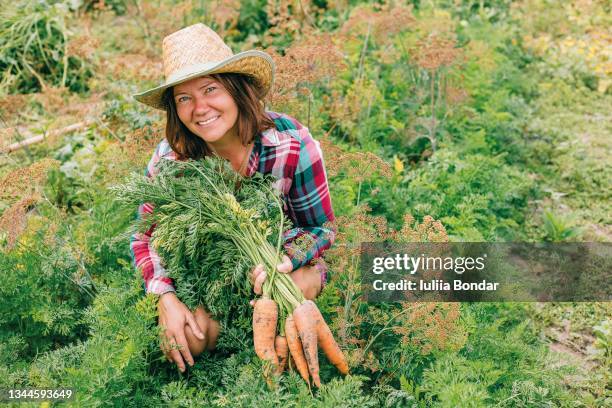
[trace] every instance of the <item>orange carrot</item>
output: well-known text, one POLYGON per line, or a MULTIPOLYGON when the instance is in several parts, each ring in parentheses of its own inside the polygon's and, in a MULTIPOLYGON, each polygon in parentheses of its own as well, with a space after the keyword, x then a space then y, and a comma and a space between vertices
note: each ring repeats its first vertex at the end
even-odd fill
POLYGON ((304 354, 301 341, 300 340, 293 317, 289 315, 286 320, 285 327, 285 332, 289 350, 294 362, 294 365, 304 380, 310 385, 308 367, 304 354))
POLYGON ((254 347, 256 353, 258 357, 265 361, 269 361, 275 368, 278 367, 278 358, 274 346, 278 314, 277 305, 272 299, 262 298, 255 303, 253 317, 253 325, 254 347))
POLYGON ((294 360, 291 354, 292 353, 289 353, 288 364, 288 371, 295 371, 296 369, 296 365, 294 360))
POLYGON ((286 337, 278 335, 280 336, 276 336, 275 343, 275 349, 279 362, 278 368, 277 370, 277 374, 281 374, 284 370, 287 364, 289 351, 287 342, 286 337))
POLYGON ((308 301, 311 302, 314 309, 315 319, 317 326, 317 334, 318 344, 325 354, 330 362, 344 375, 348 374, 349 370, 348 364, 342 352, 334 338, 332 333, 316 305, 314 302, 308 301))
POLYGON ((317 328, 315 320, 315 315, 312 302, 304 302, 293 311, 293 316, 298 333, 303 346, 304 353, 308 366, 309 371, 314 383, 317 387, 320 387, 319 366, 317 344, 317 328))

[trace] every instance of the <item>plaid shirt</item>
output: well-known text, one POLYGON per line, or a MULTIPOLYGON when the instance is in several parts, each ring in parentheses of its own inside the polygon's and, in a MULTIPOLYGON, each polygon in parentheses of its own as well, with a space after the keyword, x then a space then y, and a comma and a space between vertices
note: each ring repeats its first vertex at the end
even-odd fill
MULTIPOLYGON (((318 142, 312 138, 308 130, 292 117, 274 112, 267 112, 275 124, 276 128, 265 130, 255 141, 247 167, 247 177, 257 172, 271 174, 277 178, 276 187, 283 194, 286 214, 294 224, 295 228, 286 232, 284 245, 295 269, 311 263, 330 247, 335 237, 335 231, 324 224, 335 220, 331 203, 321 149, 318 142), (291 243, 297 243, 293 248, 291 243), (301 250, 295 251, 298 246, 301 250)), ((161 294, 174 290, 171 280, 167 275, 160 258, 149 243, 155 226, 145 233, 137 233, 132 236, 130 245, 135 266, 141 269, 147 293, 161 294)), ((147 167, 145 174, 149 177, 155 177, 158 172, 156 166, 161 158, 178 159, 165 138, 157 147, 147 167)), ((151 204, 143 203, 137 211, 140 217, 154 210, 151 204)), ((327 269, 324 262, 315 262, 321 273, 322 284, 326 283, 327 269)))

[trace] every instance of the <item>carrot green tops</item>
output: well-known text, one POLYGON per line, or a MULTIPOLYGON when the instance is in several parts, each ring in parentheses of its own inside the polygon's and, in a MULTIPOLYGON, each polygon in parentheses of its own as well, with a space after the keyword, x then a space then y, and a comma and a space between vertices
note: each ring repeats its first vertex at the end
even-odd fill
MULTIPOLYGON (((273 175, 277 180, 275 186, 283 195, 285 213, 292 221, 295 227, 285 233, 285 248, 292 261, 294 269, 309 264, 331 246, 335 237, 335 232, 327 223, 334 221, 334 217, 322 155, 318 142, 312 138, 308 130, 292 117, 274 112, 267 112, 277 127, 266 130, 257 137, 247 165, 247 177, 257 172, 273 175)), ((150 244, 153 227, 145 233, 137 233, 132 236, 130 245, 135 266, 141 269, 147 293, 161 294, 174 290, 172 279, 168 277, 162 261, 150 244)), ((158 171, 155 167, 161 158, 176 160, 176 154, 165 139, 157 147, 146 169, 146 176, 155 177, 158 171)), ((138 209, 139 216, 153 212, 152 204, 144 203, 138 209)), ((321 269, 322 283, 326 282, 326 266, 319 262, 315 264, 321 269)))

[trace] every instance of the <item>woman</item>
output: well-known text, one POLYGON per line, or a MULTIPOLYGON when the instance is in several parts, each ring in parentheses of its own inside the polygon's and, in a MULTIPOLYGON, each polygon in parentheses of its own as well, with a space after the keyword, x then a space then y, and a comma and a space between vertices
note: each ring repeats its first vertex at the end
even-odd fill
MULTIPOLYGON (((289 116, 272 112, 265 112, 262 100, 271 88, 274 74, 274 64, 269 55, 259 51, 247 51, 235 55, 215 32, 201 23, 170 34, 163 42, 164 84, 134 96, 138 101, 167 112, 166 137, 158 146, 147 168, 147 176, 154 177, 157 173, 156 165, 162 157, 175 160, 196 159, 211 155, 217 155, 227 159, 235 170, 247 177, 257 172, 274 175, 278 179, 276 186, 283 195, 286 213, 296 227, 285 234, 285 247, 288 254, 278 266, 280 272, 289 273, 306 297, 312 299, 317 296, 326 280, 325 263, 315 261, 333 242, 334 232, 322 225, 334 219, 321 152, 318 144, 301 124, 289 116), (292 243, 301 242, 299 256, 292 249, 292 243)), ((130 242, 135 265, 142 270, 146 292, 159 295, 159 325, 164 327, 167 340, 162 348, 167 358, 184 371, 187 364, 194 365, 193 356, 214 349, 219 332, 219 326, 201 306, 192 312, 176 297, 172 283, 150 243, 152 229, 143 234, 135 234, 130 242)), ((250 272, 255 294, 259 294, 267 274, 259 264, 250 272)), ((152 212, 152 206, 145 203, 138 209, 141 216, 152 212)))

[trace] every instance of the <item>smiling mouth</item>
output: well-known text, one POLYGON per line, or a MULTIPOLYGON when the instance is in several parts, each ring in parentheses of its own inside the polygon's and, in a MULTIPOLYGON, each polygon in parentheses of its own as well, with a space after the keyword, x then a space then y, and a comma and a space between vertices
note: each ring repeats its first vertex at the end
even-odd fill
POLYGON ((217 120, 220 116, 221 115, 217 115, 204 121, 199 121, 195 123, 200 126, 204 126, 209 124, 217 120))

